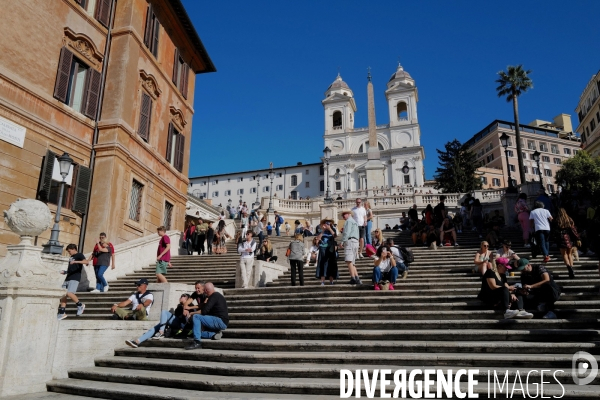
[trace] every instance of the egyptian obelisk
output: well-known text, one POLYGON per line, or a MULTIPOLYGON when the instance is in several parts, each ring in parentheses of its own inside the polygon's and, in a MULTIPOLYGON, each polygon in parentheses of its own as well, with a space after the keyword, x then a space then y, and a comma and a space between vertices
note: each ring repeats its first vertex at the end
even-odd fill
POLYGON ((369 68, 367 89, 368 99, 368 119, 369 145, 367 157, 368 161, 365 167, 367 178, 367 189, 379 188, 385 185, 384 178, 384 166, 380 158, 380 154, 377 137, 374 98, 374 91, 371 79, 370 69, 369 68))

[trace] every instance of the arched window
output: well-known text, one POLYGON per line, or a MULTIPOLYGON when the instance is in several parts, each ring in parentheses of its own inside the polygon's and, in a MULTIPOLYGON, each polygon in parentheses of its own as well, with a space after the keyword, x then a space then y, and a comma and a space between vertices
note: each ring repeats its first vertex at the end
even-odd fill
POLYGON ((295 191, 291 191, 290 194, 293 200, 297 200, 298 196, 297 192, 295 191))
POLYGON ((397 103, 397 110, 398 120, 401 121, 408 121, 407 105, 406 103, 401 101, 397 103))
MULTIPOLYGON (((369 142, 368 141, 359 147, 358 153, 364 153, 368 151, 369 146, 369 142)), ((382 144, 378 142, 378 149, 383 152, 384 148, 382 144)))
POLYGON ((293 186, 297 186, 298 182, 297 180, 297 176, 296 175, 292 175, 291 178, 291 185, 293 186))
POLYGON ((342 126, 342 112, 340 111, 335 111, 333 114, 333 128, 341 128, 342 126))

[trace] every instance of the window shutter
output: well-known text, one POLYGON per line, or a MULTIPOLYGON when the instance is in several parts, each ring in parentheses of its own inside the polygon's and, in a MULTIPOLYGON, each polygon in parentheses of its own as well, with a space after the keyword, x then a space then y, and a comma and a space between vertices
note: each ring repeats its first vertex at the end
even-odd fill
POLYGON ((57 77, 55 82, 54 97, 64 103, 66 103, 68 91, 71 72, 71 67, 73 59, 73 53, 65 47, 62 47, 59 60, 57 77))
POLYGON ((173 74, 172 79, 172 81, 177 87, 178 83, 178 79, 179 59, 179 51, 176 47, 175 49, 174 60, 173 74))
POLYGON ((147 12, 145 29, 144 36, 144 44, 150 49, 152 41, 152 19, 153 13, 151 4, 149 4, 148 7, 147 12))
POLYGON ((158 50, 159 36, 160 28, 160 24, 157 18, 155 16, 153 19, 154 27, 153 38, 152 49, 151 49, 154 56, 157 56, 158 50))
POLYGON ((180 90, 184 98, 187 100, 188 82, 189 71, 189 67, 185 62, 182 66, 181 79, 181 83, 180 90))
POLYGON ((106 27, 108 27, 110 20, 110 12, 111 0, 98 0, 96 9, 95 18, 106 27))
POLYGON ((45 157, 44 157, 39 179, 38 188, 36 199, 47 203, 50 191, 53 171, 54 163, 55 158, 56 160, 56 154, 49 150, 48 149, 45 157))
POLYGON ((171 158, 172 138, 174 132, 174 128, 172 123, 169 124, 167 141, 166 158, 167 162, 171 163, 172 162, 171 158))
POLYGON ((97 110, 101 81, 101 73, 91 68, 89 68, 87 72, 86 81, 86 91, 83 104, 84 106, 83 110, 83 114, 87 116, 92 119, 95 119, 97 110))
POLYGON ((77 171, 76 181, 72 206, 72 211, 82 214, 86 213, 87 206, 91 187, 91 169, 78 164, 77 171))
POLYGON ((147 142, 149 139, 150 124, 151 118, 152 105, 152 101, 149 95, 145 93, 142 93, 141 105, 140 110, 140 118, 138 132, 139 136, 147 142))
POLYGON ((177 137, 176 146, 175 161, 174 165, 176 169, 180 172, 182 172, 183 166, 184 156, 185 136, 181 134, 178 134, 177 137))

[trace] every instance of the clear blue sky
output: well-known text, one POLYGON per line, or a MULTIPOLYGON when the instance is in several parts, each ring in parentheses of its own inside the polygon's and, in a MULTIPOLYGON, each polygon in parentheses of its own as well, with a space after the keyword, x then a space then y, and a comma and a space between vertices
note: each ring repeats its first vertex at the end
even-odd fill
POLYGON ((426 159, 425 164, 426 178, 431 179, 438 165, 437 149, 456 137, 462 143, 495 119, 513 120, 512 106, 495 94, 496 73, 509 65, 522 64, 533 72, 534 89, 520 98, 521 123, 537 119, 550 120, 559 113, 571 114, 575 128, 578 122, 574 110, 581 94, 591 76, 600 70, 599 34, 600 0, 563 1, 547 0, 543 2, 530 0, 508 1, 500 3, 473 1, 266 1, 212 1, 182 0, 218 72, 198 75, 196 80, 190 177, 265 168, 272 162, 277 166, 319 162, 323 147, 324 114, 321 103, 325 91, 335 78, 339 67, 343 78, 353 90, 358 109, 355 119, 355 127, 367 126, 366 73, 369 65, 372 69, 378 125, 388 123, 384 91, 389 78, 396 68, 398 59, 415 80, 419 91, 418 113, 426 159))

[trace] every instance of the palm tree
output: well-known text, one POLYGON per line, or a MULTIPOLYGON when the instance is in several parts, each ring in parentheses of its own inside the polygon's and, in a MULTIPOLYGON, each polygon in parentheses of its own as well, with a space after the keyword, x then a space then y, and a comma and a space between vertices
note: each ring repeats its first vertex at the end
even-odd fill
POLYGON ((515 137, 517 150, 517 154, 520 182, 522 184, 526 183, 522 154, 522 150, 520 133, 518 107, 518 97, 529 89, 533 87, 533 83, 528 75, 533 71, 529 70, 525 71, 521 65, 515 66, 508 66, 506 71, 499 71, 498 74, 501 77, 494 82, 500 84, 496 89, 499 98, 506 96, 507 102, 513 101, 513 106, 515 126, 515 137))

